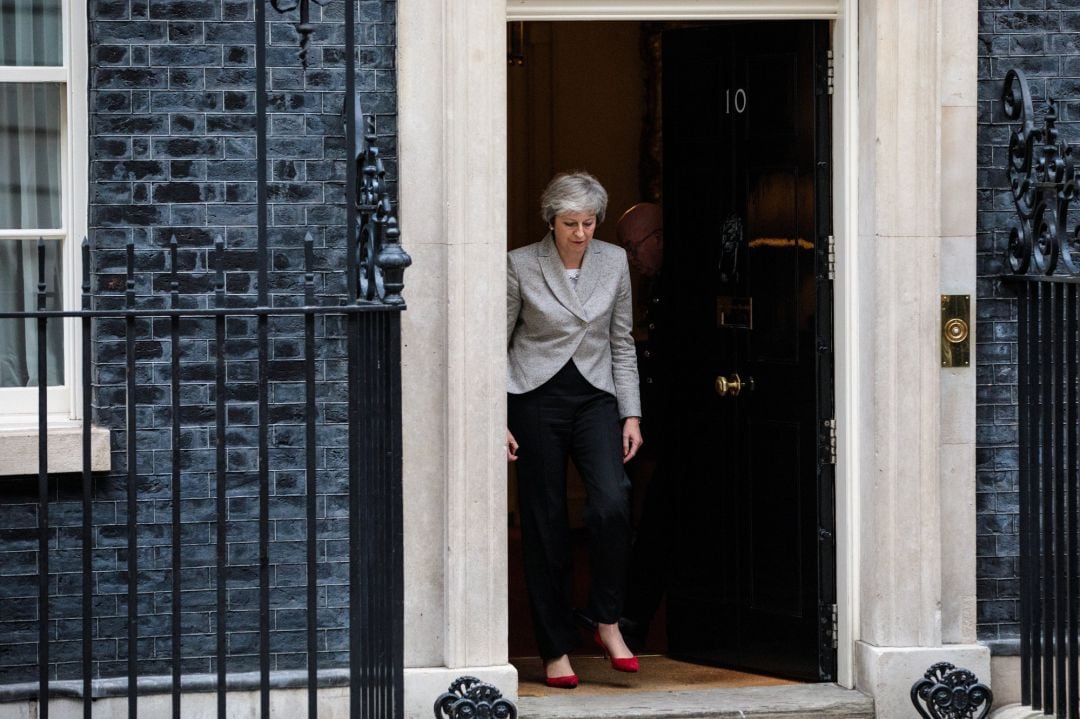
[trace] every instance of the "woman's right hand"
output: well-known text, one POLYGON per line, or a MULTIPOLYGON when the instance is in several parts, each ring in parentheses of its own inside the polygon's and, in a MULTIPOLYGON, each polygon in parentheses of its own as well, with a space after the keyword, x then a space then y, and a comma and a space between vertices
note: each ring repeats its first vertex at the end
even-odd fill
POLYGON ((519 445, 511 432, 507 428, 507 458, 509 462, 517 461, 517 452, 519 445))

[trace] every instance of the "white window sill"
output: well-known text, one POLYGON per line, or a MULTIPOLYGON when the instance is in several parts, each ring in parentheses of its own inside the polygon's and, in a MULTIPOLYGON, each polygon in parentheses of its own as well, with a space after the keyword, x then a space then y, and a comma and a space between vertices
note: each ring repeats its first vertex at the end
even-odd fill
MULTIPOLYGON (((0 476, 33 475, 38 474, 38 444, 39 430, 36 418, 11 418, 0 419, 0 476)), ((49 473, 82 473, 82 441, 83 429, 81 420, 50 417, 48 421, 47 448, 47 468, 49 473)), ((91 470, 95 472, 109 471, 111 464, 109 430, 101 427, 91 426, 91 470)))

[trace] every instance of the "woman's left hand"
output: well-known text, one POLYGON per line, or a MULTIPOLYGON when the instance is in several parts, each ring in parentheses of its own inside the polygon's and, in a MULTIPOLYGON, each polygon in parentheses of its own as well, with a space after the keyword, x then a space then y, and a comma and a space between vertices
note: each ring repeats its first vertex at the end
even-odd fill
POLYGON ((640 421, 638 417, 628 417, 624 420, 622 432, 623 452, 623 462, 626 463, 636 455, 643 443, 643 440, 640 429, 640 421))

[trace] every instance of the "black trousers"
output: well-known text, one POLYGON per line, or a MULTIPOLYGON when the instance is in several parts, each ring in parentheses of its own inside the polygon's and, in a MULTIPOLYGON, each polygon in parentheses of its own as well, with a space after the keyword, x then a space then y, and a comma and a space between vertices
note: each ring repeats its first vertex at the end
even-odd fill
POLYGON ((516 464, 523 537, 524 570, 540 653, 545 660, 558 657, 577 647, 579 635, 574 622, 570 600, 571 552, 566 497, 566 461, 569 454, 584 481, 587 495, 584 517, 589 537, 591 581, 587 612, 596 622, 615 623, 621 614, 630 542, 630 483, 623 469, 621 431, 615 397, 588 384, 571 360, 555 376, 534 391, 508 397, 508 426, 520 445, 516 464))

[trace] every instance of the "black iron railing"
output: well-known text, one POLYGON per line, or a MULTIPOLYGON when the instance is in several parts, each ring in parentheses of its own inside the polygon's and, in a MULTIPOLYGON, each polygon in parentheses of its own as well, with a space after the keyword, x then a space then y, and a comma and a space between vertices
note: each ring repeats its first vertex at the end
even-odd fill
MULTIPOLYGON (((317 687, 327 679, 318 662, 318 506, 323 446, 319 429, 333 423, 346 425, 348 487, 348 680, 351 716, 378 719, 403 716, 403 566, 402 547, 400 318, 404 270, 411 260, 401 248, 372 124, 365 123, 356 93, 355 2, 345 2, 345 144, 347 148, 345 220, 347 258, 344 268, 316 269, 316 247, 311 234, 289 251, 304 256, 303 298, 272 302, 270 296, 267 183, 266 22, 264 2, 256 1, 257 224, 257 297, 227 294, 224 269, 228 251, 219 237, 210 255, 215 279, 209 303, 182 293, 176 237, 168 244, 169 287, 149 298, 136 292, 136 246, 128 239, 124 299, 92 292, 93 246, 82 242, 82 304, 79 310, 46 310, 45 297, 58 289, 45 286, 44 244, 38 241, 39 273, 36 311, 0 314, 0 318, 36 321, 39 369, 46 365, 46 333, 52 324, 76 317, 82 328, 82 355, 81 682, 51 681, 50 581, 57 577, 49 562, 51 485, 60 480, 50 476, 47 386, 41 380, 38 394, 37 602, 38 658, 38 716, 48 719, 50 695, 81 695, 84 717, 92 717, 94 696, 126 693, 129 717, 138 716, 138 693, 166 688, 172 694, 172 716, 184 716, 184 691, 216 691, 218 717, 228 716, 227 689, 259 689, 261 717, 270 714, 271 671, 270 524, 278 497, 272 495, 270 433, 276 425, 269 395, 273 381, 302 381, 302 417, 280 421, 303 423, 302 461, 284 468, 304 474, 306 587, 304 596, 307 666, 302 679, 290 673, 288 686, 307 685, 309 717, 317 715, 317 687), (122 324, 124 404, 122 436, 126 490, 126 686, 94 677, 94 478, 91 467, 91 424, 94 408, 92 340, 104 323, 122 324), (213 322, 212 365, 214 458, 215 591, 213 632, 216 636, 212 676, 190 676, 184 667, 182 552, 182 432, 186 428, 181 409, 185 322, 213 322), (138 347, 147 326, 158 327, 167 325, 169 434, 171 442, 170 532, 170 677, 148 677, 139 669, 140 566, 138 433, 141 428, 138 411, 140 357, 138 347), (240 319, 257 325, 257 370, 246 382, 257 385, 258 516, 251 541, 257 545, 257 575, 249 582, 231 575, 227 547, 235 528, 229 528, 228 417, 235 404, 227 364, 230 321, 240 319), (228 591, 247 585, 258 592, 258 677, 230 672, 228 591), (276 322, 287 317, 302 320, 302 356, 286 362, 270 357, 276 322), (347 363, 345 414, 330 418, 319 388, 332 361, 347 363), (316 297, 315 277, 336 271, 347 275, 345 297, 316 297), (345 346, 341 358, 328 355, 327 346, 345 346)), ((308 48, 307 0, 302 0, 300 33, 303 59, 308 48)))
MULTIPOLYGON (((225 290, 224 243, 219 237, 212 253, 216 276, 213 308, 186 308, 180 293, 176 238, 169 243, 171 277, 168 307, 144 310, 135 303, 135 244, 128 242, 125 308, 97 310, 90 289, 92 251, 84 240, 82 311, 46 311, 44 269, 39 278, 37 312, 0 314, 0 318, 35 318, 39 337, 44 337, 51 323, 76 316, 82 326, 83 411, 82 528, 82 696, 87 717, 91 716, 93 698, 104 690, 94 688, 94 526, 90 435, 93 397, 91 343, 98 322, 123 321, 126 411, 123 431, 126 459, 127 696, 129 717, 137 716, 137 694, 161 686, 161 681, 145 681, 139 666, 139 536, 137 376, 140 366, 136 344, 144 338, 136 326, 150 319, 168 322, 171 460, 171 689, 174 717, 183 716, 181 693, 190 686, 183 673, 181 549, 183 516, 181 494, 181 432, 182 322, 203 317, 213 321, 215 477, 216 604, 215 608, 216 678, 200 684, 217 692, 218 716, 227 717, 226 690, 236 683, 229 674, 227 591, 243 585, 230 576, 229 544, 246 538, 229 535, 226 431, 231 383, 226 372, 227 322, 239 318, 253 318, 259 326, 258 399, 259 506, 257 532, 258 551, 259 639, 259 686, 262 716, 269 716, 270 668, 270 615, 269 534, 271 514, 269 432, 274 427, 268 400, 271 384, 283 370, 281 362, 268 360, 271 318, 300 317, 303 321, 303 384, 304 466, 274 468, 303 470, 305 481, 307 679, 309 716, 317 715, 316 690, 319 685, 317 515, 320 479, 318 427, 326 426, 325 407, 317 407, 316 365, 331 359, 315 343, 343 339, 347 347, 347 401, 349 497, 349 659, 352 717, 400 717, 402 702, 402 546, 400 386, 400 303, 358 299, 344 306, 318 304, 315 297, 314 240, 308 233, 302 250, 305 260, 304 302, 297 307, 272 307, 262 301, 251 307, 232 307, 225 290)), ((67 682, 50 683, 50 583, 57 578, 49 563, 51 478, 48 463, 47 389, 43 382, 38 393, 38 644, 40 717, 48 717, 48 697, 67 682)), ((381 233, 387 225, 375 206, 361 206, 361 232, 381 233)), ((46 342, 38 342, 38 364, 45 363, 46 342)), ((38 241, 39 258, 44 255, 44 242, 38 241)), ((295 376, 295 367, 283 369, 295 376)))
MULTIPOLYGON (((343 306, 317 304, 314 285, 314 239, 308 234, 301 249, 305 258, 304 302, 297 307, 272 307, 263 301, 250 308, 232 306, 225 291, 224 243, 219 237, 212 253, 216 276, 213 308, 186 308, 180 293, 176 238, 169 243, 171 277, 168 307, 144 310, 135 303, 135 244, 128 242, 125 308, 97 310, 90 288, 92 253, 84 240, 82 311, 45 311, 44 269, 39 278, 37 312, 0 314, 0 318, 35 318, 39 337, 44 337, 51 323, 76 316, 82 326, 83 411, 82 528, 82 694, 87 718, 91 715, 92 698, 103 693, 93 687, 94 526, 90 436, 93 398, 91 344, 98 323, 109 320, 123 321, 126 411, 123 431, 126 459, 127 692, 130 716, 137 716, 137 693, 161 682, 141 682, 139 663, 139 536, 137 376, 140 366, 136 344, 144 338, 137 325, 151 319, 168 322, 171 460, 171 622, 173 715, 182 716, 181 694, 184 688, 182 618, 183 606, 182 565, 181 434, 182 321, 205 317, 214 323, 213 363, 216 557, 215 655, 218 716, 227 716, 226 693, 229 682, 227 590, 239 585, 229 574, 228 544, 244 538, 229 537, 226 427, 231 383, 226 373, 227 322, 239 318, 253 318, 259 326, 258 395, 259 515, 257 525, 258 541, 259 647, 259 683, 263 716, 268 716, 270 683, 270 616, 269 531, 271 514, 269 432, 274 425, 268 400, 271 383, 284 368, 268 359, 271 318, 300 317, 303 321, 303 338, 304 426, 303 467, 277 467, 305 472, 307 680, 310 716, 315 716, 318 679, 317 530, 316 505, 319 487, 317 426, 327 425, 317 406, 316 364, 332 358, 320 353, 316 341, 344 340, 347 346, 347 401, 349 496, 349 620, 352 715, 358 717, 400 717, 402 680, 402 555, 400 397, 400 305, 360 299, 343 306)), ((43 382, 38 392, 38 644, 40 716, 47 717, 50 691, 50 582, 57 578, 49 565, 50 491, 47 388, 43 382)), ((361 231, 381 232, 375 208, 363 207, 361 231)), ((38 342, 38 364, 45 363, 46 342, 38 342)), ((39 258, 44 255, 44 242, 38 241, 39 258)))
POLYGON ((1007 258, 1013 274, 1004 279, 1016 291, 1018 329, 1019 523, 1020 555, 1021 693, 1024 704, 1060 717, 1080 718, 1080 509, 1080 466, 1078 462, 1080 377, 1078 319, 1080 315, 1080 262, 1077 258, 1075 236, 1066 231, 1069 207, 1077 192, 1071 149, 1058 143, 1056 103, 1048 99, 1042 127, 1036 127, 1031 95, 1022 72, 1008 72, 1002 98, 1007 120, 1018 123, 1011 134, 1007 173, 1018 219, 1011 231, 1007 258))
POLYGON ((1020 278, 1014 280, 1018 301, 1018 367, 1019 459, 1020 607, 1023 704, 1054 712, 1058 717, 1080 717, 1080 656, 1078 603, 1080 599, 1080 544, 1077 539, 1080 522, 1080 475, 1078 471, 1078 385, 1080 381, 1078 319, 1080 307, 1080 281, 1072 278, 1020 278))

